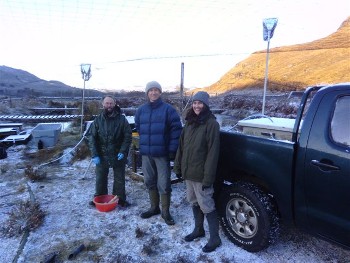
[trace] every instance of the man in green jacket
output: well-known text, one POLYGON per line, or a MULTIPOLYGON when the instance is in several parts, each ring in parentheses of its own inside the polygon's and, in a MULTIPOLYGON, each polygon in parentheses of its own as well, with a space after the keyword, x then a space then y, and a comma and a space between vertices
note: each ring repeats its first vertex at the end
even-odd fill
MULTIPOLYGON (((89 142, 92 156, 92 160, 96 165, 96 179, 95 196, 104 195, 108 194, 108 178, 109 168, 112 167, 114 175, 114 178, 112 194, 118 196, 119 198, 118 204, 123 207, 127 206, 125 188, 125 166, 129 149, 132 139, 132 134, 130 126, 125 116, 121 114, 120 109, 116 104, 114 98, 110 96, 106 96, 102 101, 103 111, 95 119, 91 127, 91 136, 89 142)), ((94 204, 91 200, 90 205, 94 204)))

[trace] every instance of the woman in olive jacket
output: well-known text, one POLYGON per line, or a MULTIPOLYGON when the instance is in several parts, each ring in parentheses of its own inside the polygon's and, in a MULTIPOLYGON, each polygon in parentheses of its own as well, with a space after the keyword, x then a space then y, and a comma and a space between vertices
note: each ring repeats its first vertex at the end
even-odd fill
POLYGON ((174 171, 178 177, 183 177, 186 184, 187 199, 192 206, 195 223, 194 231, 185 237, 185 241, 190 242, 197 238, 206 236, 203 225, 205 214, 208 222, 210 237, 208 243, 202 248, 203 252, 211 252, 221 245, 221 240, 219 236, 219 223, 213 197, 213 184, 215 180, 220 144, 220 127, 209 107, 209 94, 205 92, 201 91, 194 95, 191 109, 187 112, 185 125, 181 135, 178 149, 174 165, 174 171))

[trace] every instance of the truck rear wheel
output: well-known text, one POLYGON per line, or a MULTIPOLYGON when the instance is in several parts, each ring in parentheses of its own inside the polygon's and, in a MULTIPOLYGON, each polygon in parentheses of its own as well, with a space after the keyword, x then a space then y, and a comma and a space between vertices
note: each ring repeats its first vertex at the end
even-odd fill
POLYGON ((279 229, 279 220, 277 212, 273 204, 272 198, 256 186, 249 183, 237 183, 232 187, 224 191, 223 192, 220 198, 219 212, 221 225, 227 237, 236 245, 250 252, 256 252, 265 248, 275 240, 278 235, 279 229))

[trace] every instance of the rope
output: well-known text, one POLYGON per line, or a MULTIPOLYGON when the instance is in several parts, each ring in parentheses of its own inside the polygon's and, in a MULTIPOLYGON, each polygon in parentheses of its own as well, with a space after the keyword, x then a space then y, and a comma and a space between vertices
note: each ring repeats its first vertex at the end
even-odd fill
POLYGON ((63 155, 58 158, 55 159, 45 163, 39 165, 37 168, 40 168, 41 167, 57 161, 61 159, 65 156, 69 154, 76 149, 81 142, 82 142, 85 137, 84 135, 81 139, 70 151, 63 155))

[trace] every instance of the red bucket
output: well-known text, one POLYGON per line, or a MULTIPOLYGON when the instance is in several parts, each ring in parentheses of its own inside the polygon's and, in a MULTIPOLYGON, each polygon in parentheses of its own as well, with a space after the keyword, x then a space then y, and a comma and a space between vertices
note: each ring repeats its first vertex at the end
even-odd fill
POLYGON ((100 195, 102 196, 98 196, 94 197, 93 201, 98 211, 103 212, 107 212, 111 211, 115 209, 118 203, 118 199, 117 199, 110 203, 107 203, 110 201, 116 196, 112 195, 100 195))

